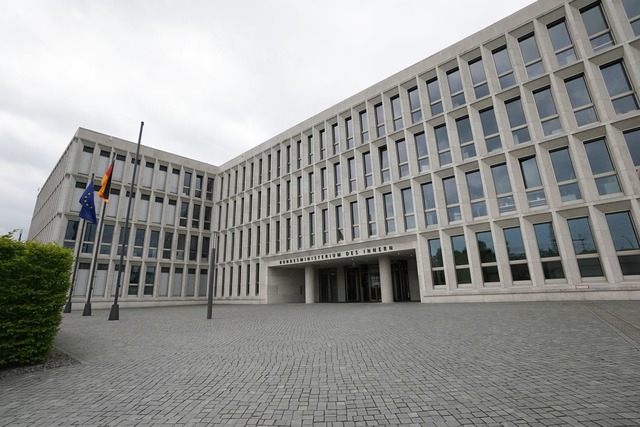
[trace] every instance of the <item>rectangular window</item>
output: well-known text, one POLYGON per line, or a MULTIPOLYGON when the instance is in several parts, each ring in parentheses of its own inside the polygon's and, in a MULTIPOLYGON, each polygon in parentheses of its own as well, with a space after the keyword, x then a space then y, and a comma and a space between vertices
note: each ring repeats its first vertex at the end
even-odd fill
POLYGON ((495 249, 492 237, 491 231, 476 232, 476 238, 478 246, 479 255, 484 283, 499 283, 500 279, 495 249))
POLYGON ((403 128, 403 118, 401 100, 399 96, 395 96, 391 98, 393 126, 394 132, 402 128, 403 128))
POLYGON ((364 172, 365 188, 373 186, 373 174, 371 154, 370 151, 362 154, 364 172))
POLYGON ((329 226, 328 209, 322 209, 321 213, 322 231, 322 244, 325 245, 329 243, 329 226))
POLYGON ((352 157, 347 160, 348 166, 349 191, 351 193, 357 190, 357 186, 356 173, 356 169, 355 158, 352 157))
POLYGON ((487 216, 487 211, 483 186, 483 181, 479 170, 466 173, 466 179, 473 218, 487 216))
POLYGON ((451 151, 447 132, 446 125, 442 125, 435 128, 434 129, 438 151, 440 166, 444 166, 450 164, 452 161, 451 151))
POLYGON ((360 236, 359 219, 358 202, 356 201, 350 203, 350 210, 351 232, 351 236, 354 240, 359 238, 360 236))
POLYGON ((595 52, 608 47, 613 46, 614 42, 613 38, 600 3, 598 2, 585 8, 580 11, 593 51, 595 52))
POLYGON ((436 225, 438 224, 438 220, 437 216, 436 205, 433 187, 433 182, 429 182, 421 185, 422 196, 423 200, 423 206, 425 219, 425 223, 427 226, 436 225))
POLYGON ((391 180, 391 174, 389 160, 388 150, 387 145, 379 148, 380 172, 381 180, 382 184, 391 180))
POLYGON ((614 63, 601 67, 601 72, 613 105, 616 114, 620 115, 638 109, 638 103, 632 87, 625 71, 622 60, 614 63))
POLYGON ((413 199, 410 187, 401 190, 403 208, 404 222, 404 226, 405 230, 415 229, 416 227, 415 215, 413 199))
POLYGON ((604 276, 596 245, 589 222, 587 217, 567 219, 567 221, 581 277, 600 277, 604 276))
POLYGON ((366 110, 359 112, 360 127, 361 133, 361 143, 365 143, 369 141, 368 119, 367 112, 366 110))
POLYGON ((625 140, 633 163, 636 167, 640 167, 640 129, 636 129, 624 133, 625 140))
POLYGON ((376 129, 376 137, 383 137, 386 133, 385 126, 384 113, 383 104, 379 103, 374 106, 374 113, 376 129))
POLYGON ((576 120, 578 126, 586 125, 598 121, 597 114, 590 95, 583 75, 579 75, 566 80, 565 79, 565 84, 576 120))
POLYGON ((353 121, 351 117, 349 117, 345 119, 345 129, 346 135, 347 149, 352 149, 354 146, 354 136, 353 121))
POLYGON ((528 201, 529 207, 545 206, 547 203, 537 163, 535 156, 525 158, 520 160, 520 166, 523 178, 528 201))
POLYGON ((551 92, 550 87, 547 87, 542 89, 538 90, 533 93, 537 109, 545 136, 549 136, 558 133, 562 132, 562 127, 551 92))
POLYGON ((528 267, 525 248, 521 233, 520 227, 515 227, 511 228, 506 228, 503 230, 508 254, 511 273, 513 281, 528 281, 531 279, 528 267))
POLYGON ((534 224, 534 230, 538 246, 539 253, 541 260, 545 279, 561 279, 565 277, 564 274, 560 254, 554 232, 553 227, 551 222, 534 224))
POLYGON ((461 210, 456 183, 455 177, 453 176, 442 180, 445 196, 446 205, 447 209, 448 221, 451 222, 458 221, 462 220, 462 215, 461 210))
POLYGON ((500 214, 513 211, 516 209, 515 202, 510 181, 508 168, 506 164, 499 164, 491 167, 493 182, 494 180, 494 187, 497 197, 497 201, 500 214))
POLYGON ((469 62, 469 67, 475 95, 476 99, 479 99, 489 94, 489 90, 487 82, 486 75, 481 56, 469 62))
POLYGON ((500 150, 502 146, 495 114, 493 107, 490 107, 479 112, 483 130, 486 147, 489 153, 500 150))
POLYGON ((640 247, 636 231, 629 211, 622 211, 624 212, 609 213, 605 215, 623 275, 640 275, 640 247))
POLYGON ((409 162, 407 148, 405 139, 401 139, 396 142, 396 148, 398 164, 398 169, 400 178, 404 177, 409 175, 410 170, 409 166, 409 162))
POLYGON ((461 74, 458 68, 456 68, 447 72, 447 77, 450 93, 452 103, 452 107, 456 107, 465 104, 465 98, 464 94, 462 81, 461 74))
POLYGON ((344 241, 344 228, 343 213, 343 209, 342 205, 338 205, 340 206, 336 206, 335 211, 336 219, 336 223, 337 241, 340 242, 344 241))
POLYGON ((526 118, 523 109, 521 99, 522 98, 518 97, 505 102, 505 105, 513 139, 515 144, 520 144, 531 140, 529 130, 528 130, 526 118))
POLYGON ((532 78, 544 73, 545 69, 541 57, 534 34, 532 33, 519 39, 519 45, 527 73, 528 77, 532 78))
POLYGON ((599 139, 594 141, 584 143, 585 148, 595 182, 599 195, 604 195, 620 193, 621 191, 616 172, 612 162, 604 139, 599 139))
POLYGON ((547 27, 554 51, 558 62, 561 67, 571 63, 577 60, 577 58, 572 41, 567 28, 565 20, 563 19, 551 24, 547 27))
POLYGON ((383 198, 385 217, 385 226, 387 234, 392 233, 396 231, 394 210, 392 193, 383 193, 383 198))
POLYGON ((444 267, 443 257, 440 239, 429 239, 428 242, 431 267, 432 275, 432 280, 433 286, 441 286, 446 285, 446 281, 444 267))
POLYGON ((636 36, 640 35, 640 3, 636 0, 622 0, 623 5, 633 31, 636 36))
POLYGON ((464 160, 471 158, 476 156, 476 152, 473 135, 470 123, 469 117, 465 116, 456 120, 456 126, 463 159, 464 160))
POLYGON ((429 96, 431 115, 434 116, 439 114, 443 112, 443 108, 440 89, 437 78, 427 82, 427 91, 429 96))
POLYGON ((366 199, 366 213, 367 217, 368 235, 369 237, 378 235, 377 234, 376 211, 375 203, 373 197, 371 197, 366 199))
POLYGON ((466 243, 464 235, 459 235, 457 236, 452 236, 451 239, 456 276, 456 280, 458 284, 471 284, 471 278, 466 243))
POLYGON ((420 97, 419 91, 417 87, 414 87, 408 90, 409 105, 411 111, 412 123, 415 124, 422 120, 422 115, 420 97))
POLYGON ((425 172, 430 170, 430 166, 428 150, 426 135, 424 132, 419 132, 414 135, 414 138, 419 172, 425 172))
POLYGON ((509 56, 508 50, 505 45, 492 52, 493 58, 501 89, 505 89, 516 84, 515 79, 511 62, 509 56))
POLYGON ((562 202, 569 202, 581 199, 581 194, 570 156, 568 148, 566 147, 557 150, 551 151, 550 156, 562 202))

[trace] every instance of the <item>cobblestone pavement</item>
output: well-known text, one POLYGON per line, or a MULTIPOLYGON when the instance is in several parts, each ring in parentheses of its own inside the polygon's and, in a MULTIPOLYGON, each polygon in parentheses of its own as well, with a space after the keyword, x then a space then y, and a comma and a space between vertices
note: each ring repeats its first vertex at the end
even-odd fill
POLYGON ((59 348, 81 360, 80 364, 0 379, 0 426, 119 426, 320 425, 345 426, 386 425, 454 426, 463 425, 537 425, 640 426, 640 301, 608 302, 557 302, 464 304, 365 304, 215 305, 213 320, 206 320, 206 306, 133 309, 120 308, 120 320, 108 322, 108 311, 94 310, 91 317, 82 317, 80 310, 65 315, 56 343, 59 348))

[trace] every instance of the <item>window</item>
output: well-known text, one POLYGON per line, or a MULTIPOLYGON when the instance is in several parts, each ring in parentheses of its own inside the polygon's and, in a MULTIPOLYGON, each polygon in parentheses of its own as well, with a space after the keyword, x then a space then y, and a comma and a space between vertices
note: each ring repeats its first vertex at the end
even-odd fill
POLYGON ((520 49, 527 72, 528 77, 532 78, 541 74, 545 71, 535 37, 536 36, 532 33, 519 39, 519 43, 520 49))
POLYGON ((419 172, 427 172, 430 168, 426 135, 424 132, 419 132, 414 135, 414 139, 415 143, 417 157, 419 172))
POLYGON ((485 231, 476 233, 477 242, 483 278, 483 283, 496 283, 500 282, 499 269, 498 271, 495 249, 492 237, 491 231, 485 231))
POLYGON ((392 115, 394 132, 402 128, 403 128, 403 118, 402 111, 401 100, 399 96, 395 96, 391 98, 392 115))
POLYGON ((437 79, 433 79, 427 83, 427 89, 429 97, 430 103, 431 115, 434 116, 439 114, 443 112, 443 108, 440 89, 437 79))
POLYGON ((476 99, 478 99, 488 95, 489 91, 485 72, 481 56, 469 62, 469 67, 475 95, 476 99))
POLYGON ((379 147, 380 167, 380 173, 382 184, 391 180, 391 174, 389 162, 389 158, 387 146, 379 147))
POLYGON ((473 218, 481 217, 487 215, 487 211, 483 186, 483 182, 480 171, 466 172, 466 178, 473 218))
POLYGON ((345 119, 345 127, 346 135, 347 149, 350 149, 354 147, 354 138, 353 121, 351 117, 345 119))
POLYGON ((369 141, 368 121, 367 112, 366 110, 359 112, 360 127, 361 133, 361 143, 365 143, 369 141))
POLYGON ((338 205, 340 206, 336 206, 335 210, 336 222, 337 242, 341 242, 344 241, 344 226, 343 213, 343 209, 342 205, 338 205))
POLYGON ((309 243, 310 247, 314 247, 315 245, 315 213, 310 211, 309 216, 309 243))
POLYGON ((604 139, 599 139, 584 144, 587 155, 599 195, 604 195, 620 193, 621 191, 616 172, 613 165, 604 139))
POLYGON ((494 187, 497 197, 497 201, 500 214, 514 211, 516 208, 511 185, 509 176, 509 172, 506 164, 500 164, 491 167, 493 182, 494 180, 494 187))
POLYGON ((631 25, 633 31, 636 36, 640 35, 640 3, 636 0, 622 0, 623 5, 626 13, 631 25))
POLYGON ((409 175, 409 165, 406 141, 402 139, 396 142, 396 148, 398 160, 398 167, 399 175, 401 178, 409 175))
POLYGON ((523 178, 528 201, 529 207, 545 206, 547 204, 538 167, 535 156, 525 158, 520 160, 520 166, 523 178))
POLYGON ((640 167, 640 129, 636 129, 624 133, 625 140, 632 159, 633 163, 636 167, 640 167))
POLYGON ((383 137, 386 133, 385 126, 384 113, 383 104, 379 103, 374 106, 374 110, 376 129, 376 137, 383 137))
POLYGON ((325 130, 323 129, 319 131, 320 149, 320 160, 321 160, 325 159, 326 155, 326 137, 325 130))
POLYGON ((597 249, 592 233, 588 218, 585 217, 581 218, 576 218, 568 219, 567 221, 581 277, 600 277, 604 276, 597 249))
POLYGON ((457 236, 452 236, 451 238, 456 276, 456 280, 458 284, 471 284, 471 279, 467 249, 464 235, 459 235, 457 236))
POLYGON ((356 191, 357 187, 356 174, 356 169, 355 158, 352 157, 347 160, 348 166, 349 191, 350 193, 356 191))
POLYGON ((322 231, 322 244, 325 245, 329 243, 329 228, 328 209, 322 209, 321 213, 322 231))
POLYGON ((456 184, 455 177, 451 177, 442 180, 444 189, 447 212, 449 222, 458 221, 462 220, 462 216, 456 184))
POLYGON ((623 275, 640 275, 640 247, 636 231, 631 219, 630 212, 624 211, 620 212, 606 214, 606 218, 623 275))
POLYGON ((564 19, 563 19, 547 26, 556 58, 561 67, 577 60, 577 57, 564 19))
POLYGON ((438 224, 436 206, 433 187, 433 183, 429 182, 421 185, 422 194, 423 202, 423 206, 425 218, 425 223, 427 226, 436 225, 438 224))
POLYGON ((456 120, 456 126, 458 134, 463 160, 465 160, 476 156, 476 152, 473 135, 470 123, 469 117, 465 116, 456 120))
POLYGON ((581 15, 594 52, 612 46, 614 42, 600 3, 595 3, 581 10, 581 15))
POLYGON ((601 71, 616 114, 621 114, 638 109, 638 104, 632 87, 625 72, 622 61, 620 61, 601 67, 601 71))
POLYGON ((493 107, 480 111, 480 117, 483 129, 486 147, 488 152, 490 153, 501 149, 502 147, 498 128, 493 107))
POLYGON ((383 199, 385 215, 385 219, 386 233, 392 233, 396 231, 395 222, 393 200, 392 193, 383 193, 383 199))
POLYGON ((505 102, 505 105, 514 143, 518 144, 530 141, 530 134, 527 125, 526 119, 521 102, 521 98, 518 97, 505 102))
POLYGON ((358 203, 359 202, 355 201, 350 203, 350 211, 351 231, 351 235, 352 239, 357 239, 360 237, 359 218, 358 203))
POLYGON ((323 201, 327 199, 328 195, 328 179, 327 168, 325 167, 326 168, 321 168, 320 172, 321 178, 321 200, 323 201))
POLYGON ((534 92, 534 98, 542 126, 545 137, 561 132, 562 128, 553 99, 550 88, 547 87, 534 92))
POLYGON ((530 280, 530 275, 526 258, 526 254, 522 237, 520 227, 514 227, 512 228, 504 228, 504 233, 510 267, 513 282, 514 281, 521 281, 530 280))
POLYGON ((371 152, 367 152, 362 155, 363 159, 364 173, 365 184, 365 188, 371 187, 373 184, 373 172, 372 167, 371 152))
POLYGON ((565 84, 576 120, 578 126, 586 125, 597 121, 598 120, 595 109, 583 75, 581 75, 565 80, 565 84))
POLYGON ((446 281, 444 267, 442 250, 441 246, 440 239, 428 239, 430 259, 432 274, 432 280, 433 286, 439 286, 446 285, 446 281))
POLYGON ((545 222, 547 223, 534 224, 534 230, 536 237, 540 257, 542 262, 542 266, 545 279, 561 279, 565 277, 564 274, 559 251, 552 224, 551 222, 545 222))
POLYGON ((581 194, 568 149, 567 147, 550 152, 550 156, 562 202, 568 202, 582 199, 581 198, 581 194))
POLYGON ((403 209, 404 220, 404 224, 405 230, 415 229, 416 227, 413 199, 411 192, 411 188, 410 187, 401 190, 403 209))
POLYGON ((334 164, 334 192, 336 197, 338 197, 342 195, 342 182, 341 165, 339 162, 334 164))
POLYGON ((511 86, 515 85, 515 79, 513 71, 512 66, 506 46, 502 46, 492 52, 492 54, 498 77, 501 89, 504 89, 511 86))
POLYGON ((378 235, 377 234, 376 214, 374 198, 372 197, 366 199, 366 211, 367 217, 368 235, 369 237, 378 235))
POLYGON ((434 129, 438 150, 440 166, 444 166, 451 163, 452 159, 448 136, 445 124, 434 128, 434 129))
POLYGON ((463 86, 460 72, 458 68, 456 68, 446 73, 449 86, 452 105, 454 108, 461 105, 465 104, 465 98, 463 90, 463 86))
POLYGON ((422 119, 422 115, 420 97, 419 92, 417 87, 410 88, 408 91, 409 104, 411 112, 412 122, 414 124, 420 122, 422 119))

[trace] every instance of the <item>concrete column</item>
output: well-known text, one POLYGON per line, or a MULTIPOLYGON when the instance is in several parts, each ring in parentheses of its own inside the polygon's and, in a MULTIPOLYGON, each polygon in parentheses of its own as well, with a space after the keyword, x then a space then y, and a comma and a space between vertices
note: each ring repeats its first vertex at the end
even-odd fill
POLYGON ((307 265, 305 268, 305 304, 311 304, 315 303, 315 268, 311 265, 307 265))
POLYGON ((379 266, 380 279, 381 293, 381 303, 392 303, 393 301, 392 274, 391 276, 390 256, 381 256, 378 258, 379 266))

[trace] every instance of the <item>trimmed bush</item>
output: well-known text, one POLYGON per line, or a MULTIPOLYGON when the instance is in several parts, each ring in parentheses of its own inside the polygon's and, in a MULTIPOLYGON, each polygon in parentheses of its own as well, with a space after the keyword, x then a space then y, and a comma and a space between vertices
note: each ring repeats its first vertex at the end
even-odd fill
POLYGON ((62 319, 62 309, 65 303, 70 285, 70 275, 73 258, 71 250, 51 244, 44 244, 36 242, 20 242, 12 240, 11 234, 0 236, 0 367, 36 364, 46 359, 53 347, 55 338, 62 319))

